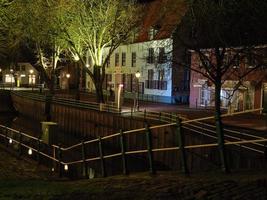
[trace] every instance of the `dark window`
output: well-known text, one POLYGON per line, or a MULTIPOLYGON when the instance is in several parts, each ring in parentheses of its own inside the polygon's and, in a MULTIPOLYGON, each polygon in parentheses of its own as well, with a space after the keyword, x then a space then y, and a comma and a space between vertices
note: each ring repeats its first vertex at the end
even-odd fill
POLYGON ((148 72, 148 80, 153 80, 154 74, 154 73, 153 69, 149 69, 148 72))
POLYGON ((158 71, 158 80, 161 81, 164 79, 164 69, 162 69, 158 71))
POLYGON ((146 80, 145 88, 146 87, 148 89, 154 89, 163 90, 167 90, 167 81, 151 80, 146 80))
POLYGON ((126 53, 124 51, 122 54, 122 66, 125 66, 126 64, 126 53))
POLYGON ((154 63, 154 49, 153 48, 149 48, 148 51, 147 63, 154 63))
POLYGON ((22 65, 21 67, 21 71, 25 71, 25 67, 26 69, 25 65, 22 65))
POLYGON ((115 66, 119 66, 119 53, 115 53, 115 66))
POLYGON ((132 67, 136 67, 136 52, 132 52, 132 67))
POLYGON ((236 55, 236 57, 233 62, 233 68, 239 68, 240 62, 240 58, 241 60, 240 55, 236 55))
POLYGON ((108 87, 112 80, 112 74, 106 74, 104 80, 103 88, 106 89, 108 89, 108 87))
POLYGON ((256 67, 256 63, 257 65, 255 57, 252 55, 248 55, 245 59, 245 67, 248 68, 252 68, 256 67))
POLYGON ((107 67, 110 67, 110 57, 108 57, 107 60, 107 67))
POLYGON ((162 48, 159 48, 159 52, 158 63, 165 63, 166 61, 166 56, 164 47, 160 47, 162 48))
POLYGON ((125 87, 125 91, 130 92, 132 92, 132 85, 133 75, 131 74, 127 74, 126 76, 125 87))

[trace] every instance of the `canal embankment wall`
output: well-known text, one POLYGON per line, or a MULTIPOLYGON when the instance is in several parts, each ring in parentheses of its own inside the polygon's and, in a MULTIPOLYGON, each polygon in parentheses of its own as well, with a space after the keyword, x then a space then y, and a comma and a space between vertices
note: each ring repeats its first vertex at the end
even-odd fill
MULTIPOLYGON (((66 105, 52 101, 50 109, 51 113, 51 121, 58 123, 58 128, 67 133, 82 139, 103 137, 122 131, 144 128, 145 124, 143 118, 138 118, 121 114, 83 108, 77 105, 66 105)), ((186 160, 190 171, 202 171, 220 168, 220 160, 217 146, 211 147, 186 149, 186 160)), ((19 113, 40 121, 45 121, 45 101, 32 99, 12 93, 12 99, 13 105, 19 113)), ((265 161, 259 156, 253 154, 249 154, 241 148, 228 148, 227 155, 228 162, 230 163, 230 168, 235 169, 261 167, 266 165, 265 161)), ((176 126, 166 126, 155 129, 151 129, 151 135, 152 145, 154 149, 159 149, 178 146, 179 139, 178 139, 176 126)), ((154 153, 154 161, 158 169, 181 169, 181 158, 179 150, 174 150, 170 151, 159 151, 154 153)), ((127 134, 126 141, 127 151, 142 150, 147 149, 147 137, 144 130, 143 131, 127 134)), ((212 143, 216 143, 216 139, 211 139, 190 131, 185 131, 185 145, 192 145, 212 143)), ((120 142, 118 137, 107 140, 104 144, 110 146, 115 150, 120 148, 120 142)), ((152 120, 146 120, 150 125, 163 124, 158 121, 152 120)), ((140 152, 139 156, 147 160, 147 152, 140 152)), ((110 164, 114 161, 119 162, 115 159, 109 159, 110 164)))
POLYGON ((11 113, 15 112, 15 110, 13 106, 11 95, 10 91, 8 90, 0 90, 0 113, 11 113))

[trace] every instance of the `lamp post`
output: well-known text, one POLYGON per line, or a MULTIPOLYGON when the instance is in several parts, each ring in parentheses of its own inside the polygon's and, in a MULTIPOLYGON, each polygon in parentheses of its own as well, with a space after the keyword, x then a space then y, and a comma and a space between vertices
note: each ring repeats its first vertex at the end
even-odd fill
POLYGON ((33 92, 33 70, 31 70, 33 69, 29 70, 31 76, 31 80, 32 90, 33 92))
POLYGON ((139 110, 139 79, 141 75, 141 74, 138 70, 135 74, 135 76, 137 79, 137 93, 136 97, 137 95, 136 104, 136 108, 138 112, 139 110))
POLYGON ((120 112, 121 108, 121 93, 123 86, 123 84, 119 84, 118 88, 119 86, 118 91, 118 99, 117 97, 118 100, 117 105, 120 112))
MULTIPOLYGON (((68 83, 67 90, 68 88, 67 93, 70 93, 69 92, 69 84, 70 86, 69 82, 70 74, 68 72, 66 75, 67 81, 67 85, 68 83)), ((69 95, 70 94, 68 94, 68 95, 69 95)))

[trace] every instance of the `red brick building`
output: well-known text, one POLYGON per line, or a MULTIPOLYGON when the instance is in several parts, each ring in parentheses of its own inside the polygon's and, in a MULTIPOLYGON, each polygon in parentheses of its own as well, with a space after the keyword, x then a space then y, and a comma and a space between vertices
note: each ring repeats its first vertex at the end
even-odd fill
MULTIPOLYGON (((267 46, 255 47, 253 55, 261 55, 261 63, 257 60, 255 56, 251 57, 246 55, 245 56, 241 54, 235 57, 236 58, 234 62, 231 61, 231 65, 222 78, 221 101, 221 107, 233 111, 239 111, 260 108, 267 102, 267 69, 266 64, 267 46), (247 76, 241 77, 249 71, 251 71, 247 76), (251 69, 256 68, 255 71, 251 69)), ((201 69, 202 62, 201 61, 198 53, 194 51, 191 51, 191 67, 190 90, 190 107, 214 107, 214 84, 203 75, 193 70, 195 69, 201 69)), ((229 60, 233 58, 233 54, 234 49, 228 49, 225 54, 224 58, 224 62, 230 62, 229 60)), ((210 58, 211 62, 213 61, 214 54, 211 49, 206 49, 202 51, 204 55, 210 58)))

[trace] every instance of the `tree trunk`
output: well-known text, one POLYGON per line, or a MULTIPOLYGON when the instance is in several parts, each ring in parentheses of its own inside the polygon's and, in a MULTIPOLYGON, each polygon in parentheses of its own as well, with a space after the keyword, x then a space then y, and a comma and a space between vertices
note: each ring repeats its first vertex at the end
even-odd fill
POLYGON ((75 98, 76 100, 80 100, 80 89, 79 91, 80 87, 80 78, 81 74, 80 71, 80 67, 79 63, 76 63, 76 68, 77 72, 76 77, 76 93, 75 98))
POLYGON ((98 104, 99 103, 104 103, 104 97, 103 93, 102 84, 97 83, 96 85, 95 83, 96 90, 96 94, 98 104))
POLYGON ((221 118, 221 101, 220 97, 221 89, 221 80, 216 80, 215 87, 215 117, 216 131, 218 140, 219 156, 220 154, 221 166, 222 170, 227 173, 228 171, 228 166, 226 158, 226 152, 225 148, 224 139, 223 126, 221 118))
POLYGON ((104 98, 102 85, 103 85, 102 79, 102 75, 100 69, 100 67, 99 66, 95 66, 94 69, 94 81, 96 92, 97 102, 100 103, 104 103, 104 98))

